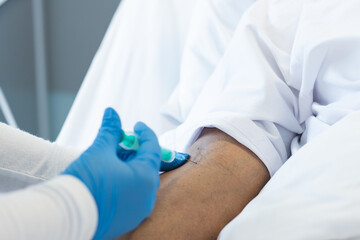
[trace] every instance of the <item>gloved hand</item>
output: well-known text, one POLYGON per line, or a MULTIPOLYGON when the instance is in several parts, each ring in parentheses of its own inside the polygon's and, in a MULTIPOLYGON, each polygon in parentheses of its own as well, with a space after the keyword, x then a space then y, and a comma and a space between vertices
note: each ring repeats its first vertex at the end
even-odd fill
POLYGON ((75 161, 62 173, 78 177, 88 188, 92 194, 97 204, 99 216, 98 227, 94 239, 104 239, 115 238, 125 233, 134 229, 152 212, 156 199, 156 192, 160 184, 158 171, 160 167, 160 147, 156 136, 152 130, 142 123, 137 123, 134 128, 135 132, 139 137, 139 150, 133 154, 122 154, 121 150, 118 146, 121 136, 121 123, 118 115, 113 109, 108 108, 105 112, 100 130, 93 144, 75 161))

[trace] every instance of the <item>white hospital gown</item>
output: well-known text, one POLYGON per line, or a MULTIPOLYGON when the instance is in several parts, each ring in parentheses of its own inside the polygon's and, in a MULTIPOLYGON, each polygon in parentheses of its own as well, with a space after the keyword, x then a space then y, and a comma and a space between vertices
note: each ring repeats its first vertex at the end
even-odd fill
POLYGON ((163 114, 175 119, 180 123, 184 122, 188 116, 192 106, 202 90, 204 85, 210 77, 219 63, 225 51, 233 36, 237 26, 243 14, 256 0, 244 0, 240 1, 232 0, 199 0, 194 8, 192 20, 190 24, 186 42, 183 53, 180 70, 180 80, 174 91, 169 99, 168 103, 163 107, 163 114))
POLYGON ((357 0, 339 2, 332 0, 307 1, 301 0, 292 1, 282 0, 261 0, 254 4, 245 14, 237 27, 236 32, 215 71, 204 86, 195 103, 187 109, 190 113, 183 124, 163 136, 163 142, 172 142, 175 149, 184 150, 189 147, 196 138, 203 127, 217 127, 233 137, 257 154, 267 167, 272 176, 287 159, 289 155, 311 140, 324 130, 354 110, 360 110, 360 68, 356 66, 360 61, 360 28, 359 20, 360 4, 357 0))

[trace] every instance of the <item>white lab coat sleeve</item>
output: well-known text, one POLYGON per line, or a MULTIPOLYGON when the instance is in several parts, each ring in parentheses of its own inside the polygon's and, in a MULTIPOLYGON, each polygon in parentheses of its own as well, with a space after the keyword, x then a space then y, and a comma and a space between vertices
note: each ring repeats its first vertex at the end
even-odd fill
POLYGON ((47 182, 14 192, 0 195, 0 239, 15 239, 19 240, 24 239, 70 239, 91 239, 96 231, 98 215, 96 204, 91 194, 87 188, 81 181, 74 177, 63 175, 47 182))
POLYGON ((265 164, 272 176, 290 155, 290 142, 296 134, 300 134, 303 130, 298 120, 298 93, 288 85, 290 64, 290 56, 302 6, 302 1, 288 1, 284 0, 268 1, 261 1, 257 2, 245 13, 238 26, 234 36, 214 73, 206 83, 196 101, 186 121, 176 129, 163 136, 161 143, 172 142, 174 147, 180 151, 185 151, 197 137, 203 127, 216 127, 228 134, 254 152, 265 164))
POLYGON ((25 132, 2 123, 0 123, 0 192, 6 192, 15 190, 50 179, 58 175, 62 171, 74 160, 79 156, 81 152, 75 149, 59 145, 45 140, 25 132))

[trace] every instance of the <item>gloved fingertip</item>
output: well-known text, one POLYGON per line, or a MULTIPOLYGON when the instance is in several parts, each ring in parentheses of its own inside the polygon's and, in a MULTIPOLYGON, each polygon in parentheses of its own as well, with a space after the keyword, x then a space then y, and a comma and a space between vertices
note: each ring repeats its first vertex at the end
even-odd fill
POLYGON ((152 141, 155 140, 157 141, 157 137, 156 135, 151 128, 146 125, 145 123, 141 122, 137 122, 134 127, 134 131, 139 137, 140 144, 142 142, 152 141))
POLYGON ((113 129, 121 131, 121 123, 120 118, 116 111, 112 108, 107 108, 104 113, 101 128, 105 128, 104 129, 111 127, 109 128, 115 128, 113 129))
POLYGON ((144 123, 142 122, 137 122, 134 127, 134 131, 137 133, 141 132, 148 129, 150 128, 144 123))
POLYGON ((160 148, 157 136, 156 135, 151 128, 150 128, 145 124, 141 122, 137 122, 134 128, 135 133, 139 136, 139 149, 137 152, 138 159, 145 159, 150 163, 151 163, 156 167, 154 168, 159 169, 160 163, 160 148))
POLYGON ((120 125, 121 128, 120 122, 120 118, 116 111, 112 108, 107 108, 104 113, 103 118, 102 126, 103 125, 109 125, 107 124, 114 125, 120 125))
POLYGON ((116 114, 116 113, 114 109, 110 107, 108 108, 106 108, 104 114, 104 119, 108 119, 114 117, 112 116, 116 114))
POLYGON ((120 118, 116 111, 112 108, 107 108, 104 113, 101 128, 100 128, 96 139, 95 140, 98 144, 102 144, 107 143, 111 144, 111 146, 116 145, 119 143, 122 135, 121 123, 120 118))

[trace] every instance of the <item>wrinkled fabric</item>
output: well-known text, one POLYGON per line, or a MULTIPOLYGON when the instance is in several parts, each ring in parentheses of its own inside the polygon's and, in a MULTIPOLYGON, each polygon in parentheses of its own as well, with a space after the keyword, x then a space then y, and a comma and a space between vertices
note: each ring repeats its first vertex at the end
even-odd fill
POLYGON ((181 63, 180 81, 164 108, 163 114, 167 115, 181 123, 185 121, 203 88, 223 56, 225 51, 233 36, 237 26, 243 14, 256 0, 244 0, 240 1, 232 0, 198 0, 198 4, 195 7, 186 42, 181 63))
POLYGON ((295 152, 333 124, 351 112, 360 108, 359 90, 360 86, 358 64, 360 56, 358 22, 359 3, 355 1, 347 1, 341 4, 335 1, 308 1, 262 0, 254 4, 244 15, 237 27, 236 31, 221 60, 203 88, 184 123, 172 131, 164 135, 162 141, 167 142, 180 151, 188 148, 197 137, 203 127, 216 127, 224 131, 252 150, 266 165, 271 175, 295 152))
POLYGON ((261 1, 254 4, 242 17, 233 36, 216 68, 201 90, 186 119, 179 127, 165 134, 162 138, 163 143, 173 143, 173 148, 183 151, 189 147, 200 133, 203 127, 216 127, 231 136, 254 152, 265 164, 272 176, 290 155, 290 143, 296 134, 300 134, 304 130, 298 119, 298 95, 291 87, 286 75, 290 70, 290 58, 293 42, 293 36, 296 32, 298 20, 300 16, 301 2, 292 3, 283 1, 277 5, 275 11, 269 11, 270 1, 261 1))
MULTIPOLYGON (((161 101, 162 112, 141 112, 137 116, 131 114, 138 104, 132 104, 130 108, 122 107, 119 112, 125 123, 128 115, 142 121, 141 115, 151 116, 152 123, 160 124, 169 130, 160 139, 162 145, 183 152, 194 142, 204 127, 215 127, 225 132, 250 149, 262 160, 272 176, 289 157, 289 156, 337 121, 359 107, 357 93, 359 86, 357 79, 359 69, 353 64, 358 61, 357 41, 357 16, 347 9, 356 4, 350 0, 337 7, 333 1, 307 1, 263 0, 253 3, 249 0, 243 7, 236 1, 198 1, 194 8, 188 35, 183 37, 184 49, 179 49, 179 56, 183 53, 183 58, 177 58, 178 69, 175 75, 179 82, 166 105, 161 101), (318 14, 328 9, 330 14, 318 14), (164 121, 157 121, 157 116, 164 121)), ((107 64, 100 65, 95 59, 88 76, 93 72, 106 72, 107 78, 88 77, 85 81, 59 138, 59 143, 81 146, 91 141, 97 128, 96 119, 101 116, 99 106, 105 107, 111 101, 124 105, 137 92, 137 88, 129 88, 126 95, 118 91, 130 81, 120 73, 127 71, 109 71, 105 69, 114 69, 113 59, 107 57, 107 64), (115 78, 118 85, 114 88, 103 79, 115 78)), ((115 49, 122 45, 105 43, 113 31, 109 32, 96 58, 104 54, 105 47, 115 49)), ((139 70, 141 65, 132 64, 129 53, 127 63, 144 77, 148 72, 139 70)), ((142 95, 139 102, 152 104, 146 95, 142 95)), ((133 43, 128 51, 137 53, 137 45, 133 43)), ((164 71, 170 68, 159 68, 159 72, 164 71)), ((143 35, 146 31, 138 31, 143 35)), ((114 21, 113 25, 121 23, 114 21)))
POLYGON ((94 59, 57 140, 60 145, 69 145, 82 150, 86 149, 94 140, 101 122, 102 114, 107 107, 113 107, 119 114, 125 130, 132 131, 136 121, 143 121, 159 134, 178 125, 169 121, 160 114, 163 107, 179 80, 180 63, 193 8, 198 0, 151 0, 147 1, 139 0, 123 0, 115 14, 102 43, 94 59))
POLYGON ((223 229, 218 239, 222 240, 245 239, 259 240, 266 239, 289 239, 293 240, 314 239, 324 240, 331 239, 360 239, 360 209, 359 205, 360 199, 360 177, 359 172, 360 164, 359 160, 360 150, 360 111, 351 113, 343 119, 327 129, 317 137, 294 154, 275 175, 253 201, 249 203, 243 211, 223 229))
POLYGON ((0 122, 0 193, 17 190, 55 177, 80 155, 80 151, 67 147, 60 147, 58 144, 50 142, 4 124, 0 122))

